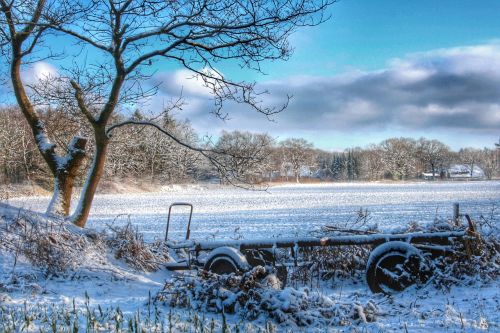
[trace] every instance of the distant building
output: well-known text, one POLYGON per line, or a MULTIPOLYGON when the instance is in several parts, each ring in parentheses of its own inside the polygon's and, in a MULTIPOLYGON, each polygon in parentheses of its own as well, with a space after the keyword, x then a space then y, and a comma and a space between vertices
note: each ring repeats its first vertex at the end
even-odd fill
POLYGON ((451 166, 448 170, 448 175, 450 179, 481 179, 485 178, 485 174, 483 170, 478 166, 474 165, 476 166, 473 167, 472 174, 469 166, 461 164, 456 164, 451 166))
POLYGON ((423 174, 422 172, 422 177, 424 180, 428 180, 439 179, 441 178, 441 174, 439 173, 434 173, 434 174, 431 172, 424 172, 423 174))

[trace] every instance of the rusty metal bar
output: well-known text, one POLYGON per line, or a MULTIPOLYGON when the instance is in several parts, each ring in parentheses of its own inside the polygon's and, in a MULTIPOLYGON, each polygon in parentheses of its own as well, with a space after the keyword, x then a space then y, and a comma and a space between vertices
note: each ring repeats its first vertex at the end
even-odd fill
POLYGON ((277 247, 278 248, 294 247, 321 246, 357 245, 378 244, 390 241, 402 241, 410 243, 420 243, 431 242, 435 244, 449 244, 451 238, 456 238, 463 237, 466 233, 465 229, 465 231, 422 233, 394 234, 355 235, 324 237, 320 238, 314 237, 271 239, 239 241, 230 240, 226 241, 202 242, 188 242, 176 244, 176 247, 182 247, 195 249, 196 251, 211 250, 223 246, 227 246, 237 248, 241 250, 252 249, 260 249, 277 247))

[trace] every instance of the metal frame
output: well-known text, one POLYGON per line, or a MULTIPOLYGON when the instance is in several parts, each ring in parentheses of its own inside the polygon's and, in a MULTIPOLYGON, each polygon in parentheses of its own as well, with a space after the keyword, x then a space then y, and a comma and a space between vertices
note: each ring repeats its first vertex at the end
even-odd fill
POLYGON ((172 208, 175 206, 186 206, 190 207, 189 221, 188 222, 186 236, 186 240, 189 240, 190 234, 190 226, 192 217, 193 209, 193 205, 189 203, 181 202, 174 202, 176 203, 172 203, 169 207, 167 223, 165 235, 165 242, 169 241, 168 240, 168 237, 169 227, 171 215, 172 208))

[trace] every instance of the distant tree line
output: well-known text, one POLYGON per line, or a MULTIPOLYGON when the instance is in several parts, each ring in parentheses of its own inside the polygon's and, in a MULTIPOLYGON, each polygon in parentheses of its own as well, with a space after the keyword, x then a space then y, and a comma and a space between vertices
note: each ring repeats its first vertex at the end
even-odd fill
MULTIPOLYGON (((463 164, 472 172, 475 167, 480 167, 488 179, 499 176, 499 148, 464 148, 454 152, 439 140, 402 138, 391 138, 364 148, 350 148, 340 152, 329 152, 315 148, 313 144, 301 138, 293 138, 279 141, 266 134, 258 134, 238 131, 224 132, 214 141, 199 136, 188 121, 179 121, 167 114, 156 120, 158 124, 194 146, 211 145, 213 152, 223 151, 225 158, 234 158, 235 163, 230 169, 220 168, 208 162, 207 158, 180 145, 152 127, 125 127, 113 135, 104 177, 109 180, 130 178, 165 183, 179 183, 237 178, 243 179, 250 184, 274 181, 290 181, 299 182, 305 178, 332 181, 381 180, 385 179, 402 180, 421 178, 424 173, 435 179, 446 177, 447 169, 454 164, 463 164), (253 156, 249 158, 238 159, 237 156, 253 156)), ((0 108, 0 182, 10 184, 32 181, 50 189, 50 173, 37 149, 26 121, 17 108, 0 108)), ((47 109, 42 115, 52 140, 62 149, 75 132, 91 138, 90 131, 73 115, 59 110, 47 109)), ((144 115, 136 111, 131 118, 140 121, 144 115)), ((86 160, 87 165, 92 161, 86 160)))

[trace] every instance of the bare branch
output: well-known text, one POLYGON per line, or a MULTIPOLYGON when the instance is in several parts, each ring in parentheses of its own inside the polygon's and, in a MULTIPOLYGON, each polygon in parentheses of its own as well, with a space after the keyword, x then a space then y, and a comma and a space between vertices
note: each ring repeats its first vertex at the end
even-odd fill
POLYGON ((21 42, 27 39, 37 26, 39 21, 42 14, 42 12, 46 3, 46 0, 38 0, 37 4, 31 19, 29 22, 25 27, 19 34, 20 42, 21 42))
POLYGON ((79 33, 69 29, 67 29, 61 26, 50 26, 50 28, 55 29, 53 30, 59 31, 74 37, 81 41, 93 46, 98 49, 105 51, 109 53, 112 53, 113 49, 112 48, 99 43, 91 38, 79 33))
POLYGON ((195 147, 188 144, 179 139, 160 126, 154 123, 149 121, 144 121, 128 120, 113 125, 107 128, 106 134, 110 139, 112 136, 112 132, 116 129, 124 126, 131 125, 135 125, 150 126, 155 128, 159 131, 166 135, 180 145, 185 147, 191 150, 196 151, 202 153, 206 153, 210 151, 210 150, 195 147))
POLYGON ((74 95, 77 102, 80 110, 85 116, 91 124, 95 124, 96 120, 92 114, 88 109, 84 100, 82 90, 79 84, 71 79, 70 83, 72 87, 73 87, 75 91, 75 95, 74 95))

